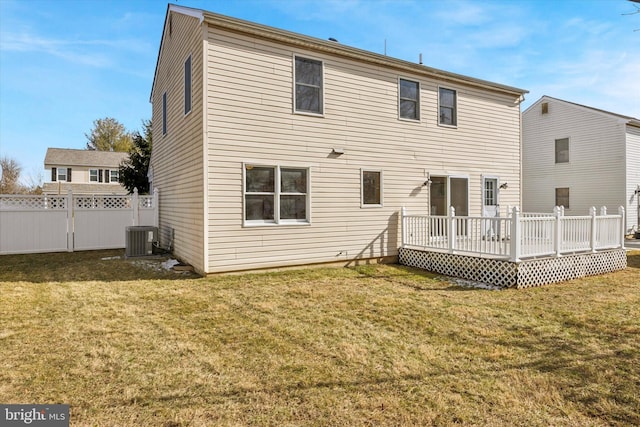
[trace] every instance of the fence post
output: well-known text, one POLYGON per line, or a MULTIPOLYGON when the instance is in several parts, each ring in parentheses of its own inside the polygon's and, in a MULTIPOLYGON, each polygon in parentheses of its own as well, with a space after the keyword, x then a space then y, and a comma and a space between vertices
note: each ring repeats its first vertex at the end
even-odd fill
POLYGON ((154 221, 154 225, 155 227, 159 227, 159 192, 157 188, 154 188, 153 193, 153 197, 152 204, 153 202, 154 221))
POLYGON ((510 246, 510 250, 511 254, 510 260, 513 262, 519 262, 521 253, 521 231, 520 212, 518 206, 513 207, 511 215, 510 246))
POLYGON ((74 212, 73 207, 73 197, 72 190, 68 188, 67 195, 66 203, 67 213, 67 252, 74 252, 74 220, 73 216, 74 212))
POLYGON ((456 230, 455 209, 453 206, 450 206, 448 213, 448 229, 449 233, 448 238, 448 248, 450 253, 453 253, 455 249, 456 230))
POLYGON ((592 253, 596 253, 596 247, 597 223, 596 210, 595 206, 591 206, 589 210, 589 214, 591 218, 590 237, 590 248, 592 253))
POLYGON ((401 247, 405 247, 407 241, 406 236, 407 231, 406 228, 406 208, 404 205, 401 209, 401 218, 402 236, 401 247))
POLYGON ((623 206, 619 206, 618 211, 620 218, 619 220, 620 222, 619 236, 620 240, 620 246, 623 250, 625 248, 625 244, 626 224, 625 208, 623 206))
POLYGON ((561 257, 561 244, 562 234, 561 223, 561 219, 564 213, 564 207, 555 206, 553 210, 554 216, 555 217, 554 226, 553 238, 554 242, 554 252, 556 257, 561 257))
POLYGON ((139 225, 139 206, 138 189, 134 187, 134 191, 131 197, 132 209, 133 220, 132 225, 135 226, 139 225))

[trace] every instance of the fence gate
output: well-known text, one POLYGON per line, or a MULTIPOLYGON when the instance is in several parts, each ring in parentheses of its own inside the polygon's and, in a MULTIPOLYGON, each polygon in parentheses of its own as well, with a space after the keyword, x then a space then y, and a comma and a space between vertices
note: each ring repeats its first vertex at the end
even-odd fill
POLYGON ((37 253, 82 250, 125 248, 125 230, 128 225, 147 225, 158 226, 158 194, 157 189, 152 196, 138 196, 137 191, 130 195, 73 195, 70 191, 67 195, 47 196, 0 195, 0 254, 37 253))

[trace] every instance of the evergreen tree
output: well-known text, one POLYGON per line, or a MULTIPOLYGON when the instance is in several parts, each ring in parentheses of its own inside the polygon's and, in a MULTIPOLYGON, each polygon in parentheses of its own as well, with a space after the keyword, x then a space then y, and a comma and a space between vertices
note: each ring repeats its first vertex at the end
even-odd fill
POLYGON ((149 183, 147 175, 149 166, 152 146, 151 120, 143 120, 144 136, 137 131, 133 133, 132 141, 132 145, 129 151, 129 158, 121 163, 119 170, 119 182, 132 194, 137 187, 139 194, 149 194, 149 183))

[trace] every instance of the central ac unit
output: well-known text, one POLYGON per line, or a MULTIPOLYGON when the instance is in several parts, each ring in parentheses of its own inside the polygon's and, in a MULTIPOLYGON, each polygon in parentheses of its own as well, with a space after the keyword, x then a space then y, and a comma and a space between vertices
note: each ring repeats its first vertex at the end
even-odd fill
POLYGON ((158 231, 157 227, 151 226, 128 226, 126 229, 126 238, 125 257, 147 256, 153 254, 153 245, 157 240, 158 231))

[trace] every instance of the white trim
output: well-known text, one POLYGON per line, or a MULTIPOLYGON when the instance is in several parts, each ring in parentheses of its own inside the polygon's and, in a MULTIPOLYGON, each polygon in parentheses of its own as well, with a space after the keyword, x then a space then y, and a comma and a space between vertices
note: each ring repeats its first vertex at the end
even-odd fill
MULTIPOLYGON (((208 26, 201 26, 202 32, 202 56, 203 60, 201 61, 202 73, 201 81, 202 81, 201 101, 202 105, 202 128, 203 132, 202 137, 203 187, 203 233, 204 237, 203 242, 203 268, 205 273, 209 273, 209 250, 210 246, 209 235, 209 227, 210 223, 209 214, 209 194, 210 188, 208 184, 209 176, 208 160, 209 156, 208 150, 209 146, 208 142, 207 97, 205 96, 208 92, 207 61, 203 59, 207 57, 208 42, 207 33, 208 26)), ((192 78, 192 105, 193 107, 193 80, 192 78)), ((193 78, 193 55, 192 57, 192 76, 193 78)))
POLYGON ((203 10, 186 7, 180 6, 173 4, 169 4, 169 12, 174 12, 193 17, 198 19, 201 24, 204 21, 203 10))

